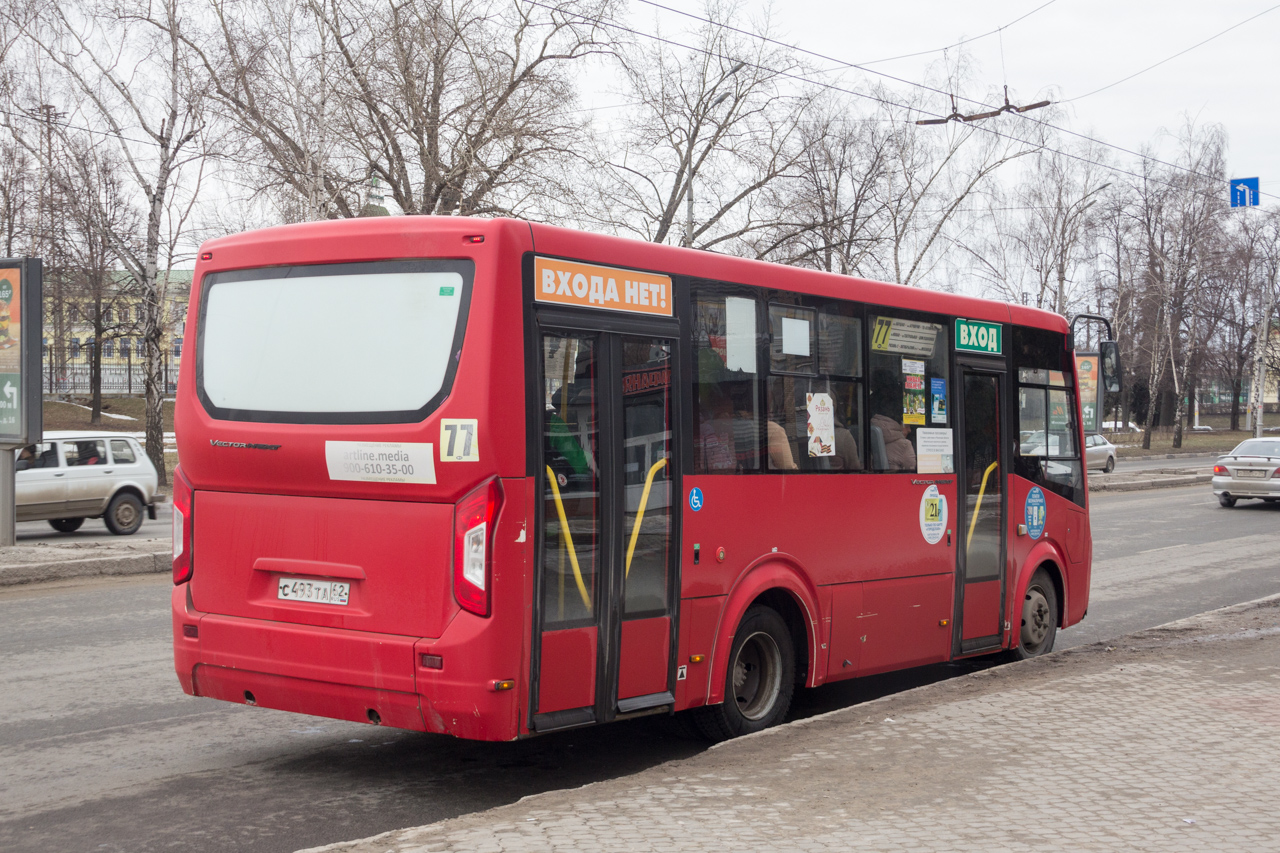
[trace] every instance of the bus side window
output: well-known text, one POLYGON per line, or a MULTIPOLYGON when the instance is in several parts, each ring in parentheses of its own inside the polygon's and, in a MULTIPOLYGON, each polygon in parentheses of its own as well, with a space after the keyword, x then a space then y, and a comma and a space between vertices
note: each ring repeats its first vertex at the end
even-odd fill
POLYGON ((769 306, 770 354, 768 441, 768 464, 770 470, 850 472, 864 470, 861 450, 862 420, 861 384, 855 380, 861 378, 861 307, 848 303, 831 302, 817 309, 798 304, 805 298, 791 293, 777 294, 769 306))
POLYGON ((1015 471, 1021 476, 1082 506, 1084 501, 1083 468, 1080 451, 1077 445, 1076 397, 1072 379, 1072 365, 1063 334, 1014 326, 1013 337, 1019 421, 1015 471))
POLYGON ((693 355, 696 374, 693 398, 695 427, 693 471, 700 474, 728 474, 756 471, 760 469, 759 376, 757 362, 759 335, 756 301, 741 288, 718 288, 713 285, 704 285, 694 291, 693 332, 693 355))
POLYGON ((921 427, 949 428, 946 400, 949 377, 947 336, 944 325, 896 316, 872 315, 869 319, 870 346, 868 404, 871 467, 873 471, 888 473, 916 473, 915 430, 921 427))

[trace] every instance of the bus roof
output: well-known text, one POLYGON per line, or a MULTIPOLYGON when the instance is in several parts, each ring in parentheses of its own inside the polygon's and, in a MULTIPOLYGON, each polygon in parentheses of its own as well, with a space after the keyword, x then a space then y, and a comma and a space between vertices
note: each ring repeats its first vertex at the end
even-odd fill
POLYGON ((541 254, 608 265, 810 293, 816 295, 995 322, 1008 322, 1067 333, 1067 320, 1056 313, 1020 305, 852 277, 715 253, 504 218, 486 219, 463 217, 397 216, 315 222, 271 227, 212 239, 202 244, 197 273, 220 269, 395 258, 456 256, 464 234, 495 238, 501 234, 541 254))

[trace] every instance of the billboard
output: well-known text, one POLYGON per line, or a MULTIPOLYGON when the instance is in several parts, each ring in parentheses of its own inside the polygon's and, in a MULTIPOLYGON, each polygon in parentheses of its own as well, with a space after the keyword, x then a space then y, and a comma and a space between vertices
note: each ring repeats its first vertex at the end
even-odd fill
POLYGON ((42 347, 41 279, 42 269, 40 259, 0 259, 0 446, 15 447, 39 441, 42 433, 41 387, 40 378, 42 347))

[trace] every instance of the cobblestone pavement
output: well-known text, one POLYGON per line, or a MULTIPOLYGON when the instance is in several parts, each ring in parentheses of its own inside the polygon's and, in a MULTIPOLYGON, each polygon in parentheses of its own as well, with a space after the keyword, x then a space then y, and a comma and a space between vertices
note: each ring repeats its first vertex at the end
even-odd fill
POLYGON ((345 853, 576 851, 949 851, 1280 850, 1280 600, 1278 596, 1030 662, 995 668, 795 723, 713 748, 692 758, 594 785, 530 797, 511 805, 426 826, 314 849, 345 853))

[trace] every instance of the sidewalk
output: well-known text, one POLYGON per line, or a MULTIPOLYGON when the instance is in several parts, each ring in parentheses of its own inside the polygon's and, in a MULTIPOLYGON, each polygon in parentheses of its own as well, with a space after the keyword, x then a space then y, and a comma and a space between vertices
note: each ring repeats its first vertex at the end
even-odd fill
POLYGON ((430 851, 760 851, 953 851, 1280 850, 1280 595, 1095 645, 968 675, 787 725, 624 778, 530 797, 508 806, 355 842, 312 848, 335 853, 426 853, 430 851))
POLYGON ((168 538, 152 539, 130 539, 123 541, 87 541, 52 544, 43 542, 0 548, 0 587, 19 584, 93 576, 157 573, 171 570, 171 543, 168 538))

